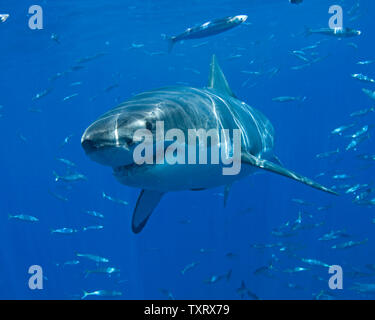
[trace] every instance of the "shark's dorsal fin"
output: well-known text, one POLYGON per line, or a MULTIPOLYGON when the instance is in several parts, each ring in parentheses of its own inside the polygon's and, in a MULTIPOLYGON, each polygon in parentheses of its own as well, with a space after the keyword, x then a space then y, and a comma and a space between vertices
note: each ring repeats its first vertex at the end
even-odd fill
POLYGON ((208 88, 213 89, 214 89, 219 92, 230 96, 235 97, 234 93, 231 90, 223 72, 217 61, 216 55, 213 55, 212 60, 210 67, 210 72, 209 79, 208 88))

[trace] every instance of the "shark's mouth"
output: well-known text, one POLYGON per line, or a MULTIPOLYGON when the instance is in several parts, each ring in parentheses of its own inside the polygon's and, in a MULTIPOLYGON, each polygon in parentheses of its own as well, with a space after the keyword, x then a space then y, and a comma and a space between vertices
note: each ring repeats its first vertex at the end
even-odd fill
POLYGON ((114 175, 120 175, 131 170, 132 168, 140 166, 135 163, 131 163, 131 164, 120 166, 114 167, 113 169, 114 175))
POLYGON ((150 164, 146 163, 138 164, 135 162, 130 163, 130 164, 113 167, 113 174, 116 176, 121 176, 128 175, 130 171, 134 171, 135 169, 144 168, 151 166, 156 163, 157 163, 157 157, 155 153, 155 151, 152 156, 152 163, 150 164))

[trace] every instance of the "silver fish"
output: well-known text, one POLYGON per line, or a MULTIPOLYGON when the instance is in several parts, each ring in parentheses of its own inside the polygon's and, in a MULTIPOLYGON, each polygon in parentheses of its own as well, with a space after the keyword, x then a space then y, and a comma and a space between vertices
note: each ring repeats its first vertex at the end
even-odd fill
POLYGON ((97 290, 91 292, 83 291, 83 297, 82 295, 81 299, 84 299, 89 296, 95 296, 106 297, 110 297, 121 296, 122 294, 122 293, 118 291, 104 290, 97 290))
POLYGON ((38 222, 39 220, 39 219, 33 216, 21 214, 19 215, 12 215, 8 214, 8 219, 14 219, 29 222, 38 222))
POLYGON ((94 261, 98 263, 107 263, 110 261, 106 258, 91 254, 86 254, 76 253, 76 256, 79 257, 87 258, 88 259, 94 261))
POLYGON ((60 229, 55 229, 51 230, 51 233, 63 234, 67 235, 68 234, 73 234, 78 232, 78 230, 70 228, 58 228, 60 229))

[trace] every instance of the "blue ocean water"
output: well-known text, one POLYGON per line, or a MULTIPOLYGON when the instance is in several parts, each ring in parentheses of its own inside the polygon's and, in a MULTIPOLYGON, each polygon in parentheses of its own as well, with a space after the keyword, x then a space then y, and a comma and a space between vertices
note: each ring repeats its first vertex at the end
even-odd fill
POLYGON ((351 113, 372 107, 375 103, 362 92, 362 88, 374 90, 374 85, 353 79, 350 74, 364 74, 375 78, 375 64, 361 65, 356 63, 374 59, 373 15, 375 3, 369 0, 342 1, 306 0, 301 5, 292 5, 287 0, 251 1, 230 0, 184 1, 159 0, 127 1, 112 0, 74 1, 21 1, 3 0, 0 5, 0 13, 10 13, 8 20, 0 25, 1 52, 0 67, 0 135, 1 139, 0 220, 0 299, 79 299, 84 291, 106 290, 122 292, 121 296, 98 298, 109 299, 224 299, 240 299, 238 290, 243 280, 248 289, 261 299, 371 299, 374 290, 367 286, 368 292, 358 292, 358 284, 373 284, 374 276, 375 240, 373 236, 374 206, 368 202, 373 199, 374 161, 361 159, 359 155, 373 155, 373 112, 361 117, 350 117, 351 113), (232 188, 227 207, 223 207, 223 188, 170 193, 164 197, 141 234, 136 235, 131 232, 131 216, 140 190, 123 186, 116 181, 110 169, 93 162, 84 153, 80 141, 83 131, 100 115, 137 93, 168 85, 183 84, 199 87, 207 85, 208 69, 212 54, 216 54, 232 89, 238 98, 263 112, 272 122, 276 131, 275 152, 285 166, 331 187, 335 185, 340 196, 336 197, 270 173, 253 175, 235 183, 232 188), (213 19, 238 14, 248 14, 248 22, 221 35, 178 43, 169 55, 162 34, 175 35, 192 26, 213 19), (361 30, 360 37, 343 39, 320 35, 304 36, 305 27, 316 28, 328 27, 329 7, 336 4, 343 6, 345 26, 361 30), (312 259, 343 268, 343 290, 331 290, 328 285, 330 275, 326 266, 314 266, 301 259, 312 259), (120 274, 84 274, 98 267, 95 262, 77 258, 76 253, 89 253, 110 259, 105 265, 121 269, 120 274), (77 165, 75 169, 88 179, 72 183, 56 182, 53 172, 64 174, 67 166, 56 158, 68 159, 77 165), (35 3, 43 8, 43 30, 30 30, 28 8, 35 3), (29 290, 30 265, 41 265, 44 275, 43 290, 29 290), (353 139, 348 137, 369 124, 369 134, 355 150, 344 150, 353 139), (316 48, 303 50, 311 63, 300 70, 293 68, 307 64, 290 52, 316 44, 316 48), (36 216, 40 222, 32 223, 8 218, 8 214, 36 216), (271 100, 280 96, 307 97, 304 101, 280 103, 271 100), (338 239, 327 241, 317 240, 331 231, 345 230, 338 239), (80 230, 74 234, 52 234, 51 230, 64 227, 80 230), (333 128, 355 124, 341 136, 330 135, 333 128), (345 249, 331 248, 349 241, 365 243, 345 249), (130 203, 125 205, 102 198, 102 192, 130 203), (104 214, 104 220, 89 216, 84 210, 94 210, 104 214), (212 277, 226 274, 231 270, 231 278, 208 282, 212 277), (338 149, 340 153, 317 159, 317 154, 338 149), (104 225, 103 230, 81 230, 90 225, 104 225), (359 183, 362 188, 352 194, 345 191, 359 183), (79 264, 61 266, 65 261, 80 260, 79 264), (366 191, 366 201, 352 201, 366 191), (282 225, 281 231, 292 230, 292 234, 275 235, 282 225), (332 179, 334 175, 349 175, 345 180, 332 179), (192 263, 197 265, 182 274, 182 270, 192 263), (299 272, 287 272, 299 267, 309 269, 299 272), (36 95, 46 90, 49 94, 35 99, 36 95), (68 200, 57 199, 53 194, 62 196, 68 200), (78 61, 98 55, 90 61, 78 61), (303 199, 302 205, 291 199, 303 199), (351 10, 358 2, 359 10, 351 10))

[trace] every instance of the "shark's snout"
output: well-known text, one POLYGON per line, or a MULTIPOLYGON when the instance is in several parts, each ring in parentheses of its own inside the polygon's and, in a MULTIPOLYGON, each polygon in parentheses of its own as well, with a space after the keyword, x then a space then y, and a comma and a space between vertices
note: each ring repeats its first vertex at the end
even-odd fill
POLYGON ((88 127, 82 136, 81 143, 82 147, 87 155, 94 161, 107 166, 115 167, 127 165, 133 163, 133 158, 132 151, 130 147, 132 143, 131 139, 118 127, 118 122, 116 117, 112 118, 100 119, 88 127))
POLYGON ((112 139, 113 134, 111 132, 112 128, 108 127, 108 124, 102 123, 103 122, 92 123, 92 125, 86 129, 82 136, 81 140, 81 144, 86 154, 90 155, 95 152, 102 148, 111 147, 115 143, 113 137, 112 139))
POLYGON ((86 154, 89 154, 96 151, 98 149, 95 143, 95 141, 88 139, 84 136, 83 135, 81 142, 81 144, 86 154))

